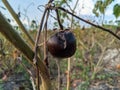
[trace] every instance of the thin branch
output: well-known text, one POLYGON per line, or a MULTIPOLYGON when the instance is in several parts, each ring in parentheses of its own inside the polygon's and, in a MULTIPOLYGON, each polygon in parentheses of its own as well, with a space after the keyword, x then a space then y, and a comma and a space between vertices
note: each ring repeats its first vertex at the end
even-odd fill
POLYGON ((53 7, 50 9, 59 9, 75 17, 80 20, 89 24, 97 28, 102 29, 102 30, 107 32, 114 36, 115 37, 120 40, 120 37, 110 30, 103 27, 95 24, 84 19, 79 17, 65 9, 61 7, 53 7))
POLYGON ((40 76, 39 72, 40 74, 39 70, 38 63, 36 63, 36 68, 37 74, 36 72, 37 80, 37 90, 40 90, 40 76))
POLYGON ((67 78, 67 90, 70 90, 70 62, 71 64, 70 59, 72 58, 68 58, 68 65, 67 78))
MULTIPOLYGON (((41 7, 45 7, 44 8, 46 7, 44 5, 40 5, 39 4, 38 9, 40 12, 45 12, 39 8, 41 7)), ((53 19, 57 20, 58 19, 49 13, 49 17, 50 15, 53 19)))
POLYGON ((61 23, 58 11, 58 9, 54 10, 56 11, 57 17, 58 22, 61 30, 63 30, 63 25, 61 23))
MULTIPOLYGON (((36 66, 37 70, 37 74, 38 78, 37 76, 38 80, 38 90, 40 90, 39 81, 40 83, 40 78, 39 75, 40 77, 39 70, 38 65, 39 67, 37 59, 37 54, 38 44, 40 39, 40 35, 43 27, 44 21, 46 14, 47 13, 49 9, 48 9, 50 5, 50 3, 53 1, 50 0, 46 6, 45 10, 43 14, 42 19, 40 23, 39 31, 38 32, 36 38, 34 50, 34 56, 33 61, 36 66)), ((43 86, 43 89, 47 87, 43 86)), ((46 22, 48 18, 49 17, 47 17, 46 22)), ((43 82, 42 84, 44 84, 43 82)), ((41 77, 41 79, 42 79, 42 78, 41 77)))
POLYGON ((71 7, 68 3, 67 0, 65 0, 66 5, 68 6, 71 11, 73 11, 71 7))
POLYGON ((47 47, 46 43, 47 39, 47 26, 49 15, 49 9, 46 16, 45 26, 43 27, 45 28, 44 35, 44 61, 47 67, 49 67, 48 60, 47 49, 46 45, 47 47))
POLYGON ((55 0, 49 0, 48 4, 46 4, 46 7, 42 17, 42 21, 41 19, 39 30, 36 37, 35 46, 34 51, 35 53, 33 61, 34 59, 34 63, 38 62, 37 61, 36 56, 37 58, 37 54, 38 44, 40 37, 41 32, 43 27, 42 28, 46 14, 49 9, 50 6, 51 8, 51 3, 55 0))
MULTIPOLYGON (((35 43, 35 57, 34 58, 37 56, 37 47, 38 47, 38 43, 40 38, 40 33, 41 33, 42 27, 43 26, 44 20, 45 19, 45 16, 46 16, 46 21, 45 21, 45 30, 47 30, 47 20, 48 20, 48 16, 49 16, 49 10, 47 8, 46 11, 44 12, 42 20, 41 20, 40 28, 38 32, 37 39, 36 39, 36 43, 35 43), (47 15, 46 15, 47 12, 47 15)), ((39 75, 39 68, 38 68, 38 65, 36 65, 37 66, 37 76, 38 76, 38 90, 40 90, 40 87, 39 86, 40 83, 39 82, 40 82, 40 77, 39 77, 40 75, 39 75)), ((44 49, 45 49, 45 51, 44 51, 44 58, 46 57, 46 42, 44 42, 44 49)), ((47 32, 46 31, 45 38, 44 39, 46 40, 47 32)), ((38 60, 34 59, 35 60, 35 62, 38 60)), ((46 60, 45 58, 44 60, 46 60)), ((37 64, 37 63, 36 63, 37 64)))
MULTIPOLYGON (((79 1, 80 0, 77 0, 73 9, 72 11, 71 9, 72 13, 75 13, 75 10, 79 1)), ((71 29, 73 26, 73 21, 74 19, 72 15, 71 22, 71 29)))
POLYGON ((34 52, 34 56, 33 61, 36 66, 37 71, 37 75, 38 83, 37 81, 38 85, 37 83, 38 87, 37 86, 38 90, 40 90, 40 88, 39 84, 40 80, 39 75, 40 77, 39 72, 38 63, 37 59, 37 55, 38 45, 40 37, 41 31, 42 31, 42 27, 44 22, 45 15, 46 15, 47 10, 46 8, 43 14, 42 20, 41 21, 39 30, 37 34, 35 43, 34 52))
POLYGON ((40 25, 40 27, 36 37, 35 46, 34 50, 35 54, 33 61, 34 59, 34 63, 38 62, 37 61, 36 59, 37 55, 38 44, 40 37, 40 33, 41 35, 42 28, 44 21, 45 16, 47 11, 47 10, 46 8, 43 14, 42 19, 40 25))

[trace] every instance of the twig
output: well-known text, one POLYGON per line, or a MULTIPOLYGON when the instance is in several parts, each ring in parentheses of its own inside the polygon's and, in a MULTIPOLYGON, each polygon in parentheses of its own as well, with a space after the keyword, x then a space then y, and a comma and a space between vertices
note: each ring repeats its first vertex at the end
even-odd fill
POLYGON ((52 9, 59 9, 67 13, 68 13, 73 16, 80 20, 89 24, 97 28, 102 29, 102 30, 107 32, 114 36, 115 37, 120 40, 120 37, 110 30, 103 27, 90 22, 84 19, 79 17, 65 9, 61 7, 52 7, 52 9))
POLYGON ((20 63, 30 76, 31 83, 33 87, 33 90, 37 90, 35 88, 35 83, 33 78, 34 78, 31 71, 29 71, 31 70, 27 68, 25 64, 22 63, 22 55, 19 55, 21 56, 16 59, 20 62, 20 63))
MULTIPOLYGON (((57 18, 50 14, 49 14, 53 19, 57 20, 57 18)), ((42 12, 44 12, 39 8, 41 5, 40 6, 39 4, 38 9, 39 10, 42 12)), ((44 8, 45 6, 42 5, 44 8)))
POLYGON ((37 53, 38 44, 40 37, 40 36, 42 29, 44 21, 46 14, 49 9, 50 5, 51 6, 50 2, 51 3, 55 0, 49 0, 48 4, 46 6, 45 10, 43 14, 42 19, 40 23, 39 31, 38 32, 36 38, 34 51, 35 53, 34 59, 34 63, 36 63, 36 59, 37 53))
POLYGON ((35 43, 34 54, 35 52, 34 59, 33 58, 34 62, 35 64, 36 62, 37 52, 38 44, 41 32, 44 21, 45 16, 47 11, 47 10, 46 8, 43 14, 42 19, 40 25, 39 31, 38 31, 35 43))
POLYGON ((70 90, 70 58, 68 58, 68 65, 67 78, 67 90, 70 90))
POLYGON ((40 77, 38 64, 37 62, 36 64, 37 74, 36 72, 37 76, 37 90, 40 90, 40 77))
POLYGON ((46 16, 45 26, 43 27, 45 27, 44 36, 44 61, 47 67, 49 67, 48 62, 47 47, 46 48, 47 35, 47 24, 49 16, 49 9, 46 16))
MULTIPOLYGON (((73 11, 71 8, 72 13, 75 13, 75 10, 79 1, 80 0, 77 0, 73 9, 73 11)), ((74 19, 72 15, 71 22, 71 29, 73 27, 73 23, 74 19)))
POLYGON ((68 3, 67 0, 65 0, 66 5, 68 6, 71 11, 73 11, 71 7, 68 3))
POLYGON ((36 89, 35 86, 36 88, 34 81, 32 77, 30 77, 31 82, 33 89, 33 90, 37 90, 36 89))
POLYGON ((40 80, 39 75, 40 77, 39 72, 39 70, 37 62, 37 54, 38 44, 40 37, 41 32, 44 21, 45 16, 47 11, 47 10, 46 8, 43 14, 43 15, 40 26, 39 31, 38 31, 35 43, 34 54, 34 56, 33 61, 36 66, 37 72, 38 86, 38 90, 40 90, 40 88, 39 84, 40 80))
POLYGON ((58 14, 58 9, 54 10, 56 11, 57 17, 58 22, 61 30, 63 30, 63 26, 60 21, 59 12, 58 14))
MULTIPOLYGON (((33 61, 36 66, 37 70, 37 74, 38 78, 37 76, 38 80, 38 90, 40 90, 40 88, 39 84, 40 80, 39 75, 40 77, 39 72, 39 71, 37 59, 37 54, 38 44, 40 37, 40 36, 43 26, 44 21, 46 14, 47 13, 49 9, 48 8, 50 7, 50 3, 54 0, 49 0, 49 1, 46 8, 45 9, 44 13, 43 14, 42 19, 40 24, 39 31, 38 31, 35 43, 34 54, 34 56, 33 61)), ((48 17, 46 20, 47 22, 48 17)), ((48 14, 49 14, 50 13, 48 13, 48 14)))
MULTIPOLYGON (((39 5, 38 8, 39 11, 43 12, 45 12, 41 10, 40 7, 46 7, 43 5, 39 5)), ((54 19, 57 20, 57 18, 50 14, 48 15, 50 16, 54 19)))

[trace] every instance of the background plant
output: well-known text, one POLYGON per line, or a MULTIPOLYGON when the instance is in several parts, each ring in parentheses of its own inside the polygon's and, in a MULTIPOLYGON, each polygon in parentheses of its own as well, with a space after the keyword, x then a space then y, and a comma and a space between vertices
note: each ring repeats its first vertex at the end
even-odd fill
MULTIPOLYGON (((73 33, 74 32, 76 36, 78 41, 77 42, 77 49, 76 53, 74 57, 72 57, 73 61, 70 63, 74 63, 74 65, 71 65, 72 71, 70 72, 74 72, 72 76, 72 79, 80 79, 85 82, 82 86, 84 89, 84 85, 86 89, 89 85, 91 81, 91 78, 88 77, 92 77, 92 81, 93 80, 97 77, 97 74, 101 72, 104 67, 103 62, 103 55, 107 48, 116 48, 115 46, 111 46, 115 43, 113 42, 117 42, 118 43, 116 39, 112 37, 108 34, 92 27, 90 28, 84 28, 82 31, 80 27, 76 26, 75 25, 73 33), (96 55, 97 53, 100 58, 97 58, 97 60, 94 58, 98 55, 96 55), (93 73, 91 76, 91 72, 93 72, 93 73), (109 41, 109 45, 107 45, 108 43, 109 41), (78 69, 78 71, 76 70, 78 69), (77 66, 77 69, 76 68, 77 66), (100 68, 101 67, 103 68, 100 68)), ((58 14, 60 14, 62 23, 65 21, 62 19, 66 17, 69 21, 69 18, 67 18, 71 16, 68 16, 64 13, 62 12, 58 14)), ((58 1, 56 5, 58 4, 58 6, 63 6, 69 3, 66 3, 66 1, 61 1, 63 2, 58 1)), ((36 23, 34 20, 31 24, 31 28, 34 29, 38 28, 37 27, 36 23)), ((36 30, 31 30, 29 33, 34 35, 33 32, 36 33, 36 30)), ((100 8, 100 11, 103 15, 105 11, 106 10, 101 9, 100 8)), ((65 61, 63 62, 62 67, 68 67, 66 66, 68 65, 63 63, 67 61, 65 61)), ((102 4, 105 6, 109 5, 112 2, 108 2, 107 4, 102 4)), ((64 68, 63 68, 62 73, 64 73, 66 69, 64 68)), ((115 29, 116 27, 116 26, 111 28, 108 26, 111 29, 115 29)), ((74 20, 71 20, 72 24, 74 23, 74 20)), ((53 31, 47 31, 50 33, 53 31)), ((98 78, 101 79, 102 75, 101 74, 101 77, 98 78)), ((105 1, 104 2, 101 3, 105 3, 105 1)), ((119 15, 116 16, 119 17, 119 15)), ((103 80, 104 78, 104 77, 102 78, 103 80)), ((71 2, 70 0, 69 2, 71 2)), ((105 7, 104 9, 106 9, 105 7)), ((69 24, 68 26, 70 26, 69 24)), ((114 30, 113 32, 115 32, 114 30)), ((115 45, 117 45, 116 43, 115 45)), ((74 9, 73 10, 74 12, 74 9)), ((76 24, 76 21, 75 22, 76 24)), ((105 28, 105 25, 104 26, 105 28)), ((107 2, 107 0, 106 1, 107 2)))

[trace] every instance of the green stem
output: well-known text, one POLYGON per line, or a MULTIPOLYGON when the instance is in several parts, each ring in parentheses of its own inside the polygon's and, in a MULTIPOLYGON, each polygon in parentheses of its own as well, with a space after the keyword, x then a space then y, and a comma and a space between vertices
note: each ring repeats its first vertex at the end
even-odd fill
MULTIPOLYGON (((20 36, 16 31, 16 30, 13 29, 11 25, 10 25, 0 11, 0 31, 6 38, 8 40, 18 49, 24 54, 29 62, 32 63, 32 64, 34 68, 33 60, 34 56, 34 52, 33 51, 26 43, 20 36)), ((51 85, 49 75, 48 70, 42 61, 38 56, 37 58, 38 62, 36 63, 38 63, 38 67, 40 71, 41 81, 42 79, 42 84, 44 88, 43 90, 51 90, 51 85)))
POLYGON ((70 58, 68 58, 68 67, 67 80, 67 90, 70 90, 70 58))
POLYGON ((2 1, 6 7, 13 17, 21 29, 26 35, 30 41, 30 42, 34 47, 34 41, 30 35, 27 31, 26 29, 20 20, 18 16, 15 12, 10 5, 7 0, 2 0, 2 1))

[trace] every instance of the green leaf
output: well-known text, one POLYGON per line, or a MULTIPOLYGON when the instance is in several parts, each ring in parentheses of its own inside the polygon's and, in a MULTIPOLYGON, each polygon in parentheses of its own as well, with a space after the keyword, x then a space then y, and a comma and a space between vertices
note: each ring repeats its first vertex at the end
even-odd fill
POLYGON ((99 14, 94 8, 92 12, 93 12, 98 18, 99 14))
POLYGON ((113 13, 117 19, 120 15, 120 5, 118 4, 116 4, 113 9, 113 13))
POLYGON ((99 14, 104 14, 106 9, 114 0, 98 0, 95 4, 93 11, 93 12, 98 18, 99 14))
POLYGON ((107 6, 111 4, 114 0, 105 0, 104 2, 104 6, 107 6))

